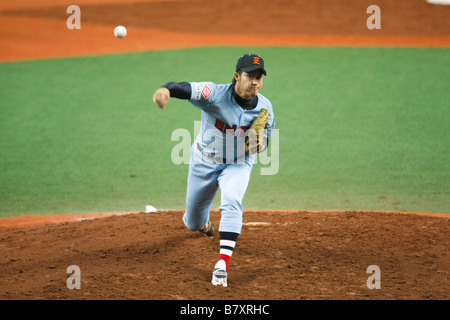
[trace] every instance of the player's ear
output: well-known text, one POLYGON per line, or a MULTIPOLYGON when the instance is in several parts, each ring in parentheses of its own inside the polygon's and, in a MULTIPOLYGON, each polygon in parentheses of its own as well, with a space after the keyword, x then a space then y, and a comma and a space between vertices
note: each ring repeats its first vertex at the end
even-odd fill
POLYGON ((237 72, 235 72, 234 77, 234 78, 237 82, 239 79, 240 74, 237 72))

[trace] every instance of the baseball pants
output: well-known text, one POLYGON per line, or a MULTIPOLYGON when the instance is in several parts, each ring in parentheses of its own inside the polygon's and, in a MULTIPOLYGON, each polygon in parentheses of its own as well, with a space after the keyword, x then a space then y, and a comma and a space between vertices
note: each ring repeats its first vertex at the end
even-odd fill
POLYGON ((210 212, 218 187, 221 191, 221 206, 220 204, 221 218, 219 228, 219 232, 232 232, 240 234, 242 227, 243 210, 242 201, 248 185, 252 167, 252 163, 250 159, 246 159, 245 163, 236 163, 230 164, 218 163, 210 157, 202 153, 197 147, 195 142, 191 149, 191 155, 188 174, 186 198, 186 209, 183 217, 183 221, 187 228, 192 231, 197 231, 205 225, 210 217, 210 212))

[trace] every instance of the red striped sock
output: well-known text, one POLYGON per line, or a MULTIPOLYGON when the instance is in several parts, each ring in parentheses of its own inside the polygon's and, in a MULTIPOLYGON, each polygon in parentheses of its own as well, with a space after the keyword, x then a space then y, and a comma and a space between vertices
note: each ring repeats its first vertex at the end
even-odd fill
POLYGON ((234 248, 239 234, 235 233, 227 232, 220 232, 220 248, 219 261, 223 259, 226 265, 226 271, 230 270, 229 269, 229 265, 230 259, 233 253, 234 248))
POLYGON ((220 262, 220 260, 224 260, 226 264, 226 271, 230 270, 229 269, 229 263, 231 256, 225 254, 221 254, 220 253, 218 261, 219 260, 220 262))

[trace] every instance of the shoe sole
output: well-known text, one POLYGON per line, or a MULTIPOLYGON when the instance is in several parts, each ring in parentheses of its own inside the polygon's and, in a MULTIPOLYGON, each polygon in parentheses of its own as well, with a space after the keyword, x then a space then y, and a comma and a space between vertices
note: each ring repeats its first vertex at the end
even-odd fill
POLYGON ((217 269, 216 268, 213 272, 213 274, 211 282, 214 286, 220 286, 227 287, 227 272, 223 270, 217 269))

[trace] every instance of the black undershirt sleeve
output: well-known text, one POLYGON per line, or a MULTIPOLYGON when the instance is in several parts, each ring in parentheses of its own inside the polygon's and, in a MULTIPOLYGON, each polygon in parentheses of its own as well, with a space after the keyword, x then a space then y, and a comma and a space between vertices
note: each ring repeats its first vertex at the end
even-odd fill
POLYGON ((170 96, 173 97, 181 99, 190 99, 191 95, 191 87, 190 83, 186 82, 169 82, 162 86, 168 89, 170 93, 170 96))

